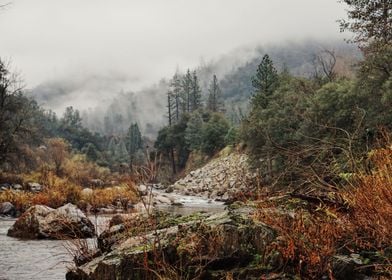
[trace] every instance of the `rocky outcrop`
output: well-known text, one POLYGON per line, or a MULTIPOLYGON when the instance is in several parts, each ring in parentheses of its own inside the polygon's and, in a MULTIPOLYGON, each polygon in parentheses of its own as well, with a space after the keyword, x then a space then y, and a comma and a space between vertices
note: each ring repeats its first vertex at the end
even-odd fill
POLYGON ((14 205, 12 203, 8 202, 2 202, 4 203, 0 203, 0 216, 4 216, 15 217, 17 213, 17 212, 14 205))
POLYGON ((244 154, 233 152, 231 154, 214 159, 201 168, 190 172, 187 176, 179 180, 167 189, 173 190, 182 194, 189 195, 201 196, 207 199, 216 199, 222 201, 226 201, 236 193, 249 191, 249 186, 246 185, 248 181, 253 179, 256 175, 249 171, 247 160, 249 158, 244 154))
POLYGON ((8 236, 16 237, 26 239, 56 239, 79 238, 84 238, 93 237, 95 234, 95 227, 82 211, 72 204, 67 204, 57 209, 53 209, 47 206, 37 205, 29 208, 14 224, 8 231, 8 236))
MULTIPOLYGON (((157 279, 158 274, 173 279, 192 279, 197 276, 203 275, 202 279, 221 279, 227 273, 223 270, 230 270, 243 277, 250 275, 257 270, 259 276, 271 260, 267 253, 266 247, 275 237, 274 231, 264 224, 255 222, 251 217, 253 209, 245 207, 234 210, 229 210, 216 214, 197 213, 190 216, 172 218, 158 217, 158 224, 151 223, 142 233, 139 227, 123 224, 117 224, 101 235, 99 244, 103 255, 83 265, 79 266, 67 273, 67 280, 86 279, 104 280, 147 279, 157 279), (260 266, 258 261, 262 255, 265 266, 260 266)), ((253 279, 249 278, 236 278, 237 279, 253 279)))

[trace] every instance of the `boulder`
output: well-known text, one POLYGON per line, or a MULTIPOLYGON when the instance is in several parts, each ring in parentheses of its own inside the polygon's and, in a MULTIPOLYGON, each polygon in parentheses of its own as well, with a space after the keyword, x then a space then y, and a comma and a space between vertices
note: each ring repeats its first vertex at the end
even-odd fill
POLYGON ((33 192, 41 192, 43 189, 42 185, 38 183, 34 182, 31 182, 27 183, 27 185, 30 191, 33 192))
POLYGON ((4 203, 0 203, 0 215, 2 216, 6 216, 15 217, 16 215, 16 210, 13 204, 9 202, 2 202, 4 203))
POLYGON ((11 187, 11 185, 7 183, 4 183, 0 184, 0 190, 3 191, 9 190, 11 187))
POLYGON ((240 211, 226 211, 214 215, 210 214, 201 214, 168 219, 161 218, 155 228, 143 233, 133 231, 133 226, 128 230, 122 225, 117 225, 102 234, 98 239, 103 255, 92 260, 84 265, 78 266, 67 273, 66 279, 71 280, 81 279, 86 280, 92 279, 96 280, 111 279, 121 280, 130 279, 156 279, 156 274, 168 276, 164 279, 174 279, 174 275, 164 275, 165 271, 158 265, 163 263, 173 272, 177 271, 182 273, 180 279, 226 279, 226 271, 232 271, 236 279, 254 279, 248 277, 253 269, 260 269, 264 266, 254 261, 264 254, 268 260, 267 245, 275 239, 275 232, 267 226, 252 220, 249 209, 244 209, 240 211), (149 264, 147 269, 145 263, 149 264))
POLYGON ((333 263, 332 268, 334 275, 337 279, 345 279, 349 280, 366 279, 366 275, 362 273, 366 270, 360 267, 363 267, 363 262, 360 255, 355 253, 348 255, 335 255, 333 258, 333 263))
POLYGON ((80 193, 82 199, 87 199, 91 198, 93 194, 93 190, 90 188, 85 188, 81 191, 81 195, 80 193))
POLYGON ((153 200, 153 204, 155 205, 156 204, 164 204, 169 205, 173 202, 172 201, 171 199, 164 195, 156 195, 153 200))
POLYGON ((144 196, 148 194, 148 187, 144 185, 138 185, 137 188, 138 191, 141 196, 144 196))
POLYGON ((23 186, 19 184, 13 184, 12 189, 16 190, 19 191, 17 190, 22 190, 23 188, 23 186))
POLYGON ((74 205, 70 204, 67 204, 57 209, 53 209, 49 207, 41 205, 36 205, 29 208, 14 224, 8 231, 8 236, 26 239, 58 239, 81 238, 87 238, 95 236, 95 228, 91 221, 86 216, 83 212, 74 205))

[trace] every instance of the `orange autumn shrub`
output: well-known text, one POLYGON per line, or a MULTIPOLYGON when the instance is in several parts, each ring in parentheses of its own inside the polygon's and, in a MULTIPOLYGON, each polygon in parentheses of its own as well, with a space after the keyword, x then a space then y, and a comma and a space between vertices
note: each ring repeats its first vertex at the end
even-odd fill
POLYGON ((391 147, 382 149, 377 149, 370 154, 369 158, 374 167, 369 173, 364 173, 358 176, 353 185, 348 191, 344 192, 344 196, 349 203, 352 210, 351 215, 351 223, 354 229, 353 234, 357 245, 362 248, 373 249, 381 249, 387 247, 392 247, 392 240, 391 236, 392 230, 392 145, 391 147))
POLYGON ((344 237, 344 230, 342 221, 337 218, 333 210, 321 207, 310 213, 303 204, 298 201, 286 198, 284 201, 272 201, 264 200, 258 203, 259 210, 256 216, 257 219, 269 225, 277 231, 279 238, 274 242, 269 245, 269 252, 278 252, 284 262, 274 269, 291 269, 290 273, 294 273, 304 279, 320 279, 323 275, 332 275, 331 258, 336 253, 338 245, 344 237), (297 204, 298 208, 288 209, 286 205, 297 204))
POLYGON ((369 161, 372 167, 370 171, 353 175, 349 184, 336 193, 335 197, 342 197, 348 208, 342 209, 325 204, 320 200, 319 205, 299 200, 293 199, 288 195, 279 200, 271 200, 265 197, 259 201, 257 219, 269 225, 276 230, 279 236, 278 240, 270 245, 270 251, 279 252, 284 262, 279 269, 285 270, 289 269, 294 273, 304 279, 318 279, 327 274, 330 279, 334 279, 332 268, 333 264, 333 256, 337 254, 364 253, 363 259, 366 263, 365 268, 370 269, 379 275, 380 279, 390 279, 392 275, 392 240, 391 236, 392 228, 392 147, 374 150, 369 155, 369 161))

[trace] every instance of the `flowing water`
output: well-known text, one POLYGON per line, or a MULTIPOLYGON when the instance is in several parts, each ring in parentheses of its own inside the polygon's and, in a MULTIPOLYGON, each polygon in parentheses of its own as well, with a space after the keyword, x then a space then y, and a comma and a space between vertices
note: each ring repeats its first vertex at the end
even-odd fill
MULTIPOLYGON (((22 240, 6 236, 8 230, 16 220, 13 219, 0 218, 0 280, 52 280, 65 279, 65 274, 68 266, 72 266, 72 256, 68 251, 71 245, 68 241, 50 240, 22 240)), ((176 194, 170 194, 176 202, 180 202, 184 206, 171 206, 157 205, 159 209, 175 214, 187 215, 197 211, 216 212, 221 211, 224 207, 221 203, 211 202, 201 198, 176 194)), ((110 218, 109 216, 99 216, 97 217, 90 217, 97 226, 98 231, 102 230, 110 218)), ((94 240, 89 240, 89 244, 93 246, 94 240)))

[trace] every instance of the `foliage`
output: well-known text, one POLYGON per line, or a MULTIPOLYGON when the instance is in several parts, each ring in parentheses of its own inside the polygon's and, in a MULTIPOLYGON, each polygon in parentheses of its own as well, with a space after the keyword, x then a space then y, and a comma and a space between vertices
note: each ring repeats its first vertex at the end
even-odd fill
MULTIPOLYGON (((253 165, 259 169, 265 183, 273 186, 301 188, 306 187, 313 187, 330 189, 338 185, 341 179, 337 174, 355 172, 361 163, 357 159, 363 158, 368 150, 374 145, 377 134, 380 127, 390 128, 391 112, 388 108, 391 106, 390 99, 390 76, 391 70, 390 47, 385 47, 381 51, 368 55, 361 65, 357 79, 335 78, 330 82, 321 83, 316 79, 307 79, 293 77, 287 73, 283 73, 279 76, 277 82, 273 65, 266 59, 265 65, 258 72, 260 82, 263 76, 259 73, 266 73, 272 76, 270 91, 266 85, 260 90, 268 94, 257 93, 251 100, 251 111, 242 125, 241 131, 242 137, 248 147, 253 165)), ((262 86, 261 82, 256 85, 262 86)))
POLYGON ((265 194, 259 201, 257 218, 275 229, 280 237, 276 242, 270 244, 270 252, 279 252, 285 262, 275 269, 281 269, 297 275, 304 279, 317 279, 327 275, 331 279, 335 279, 337 275, 333 275, 333 269, 334 256, 354 253, 358 254, 359 258, 365 265, 361 269, 365 272, 374 272, 379 275, 381 279, 388 279, 392 274, 392 259, 390 253, 392 246, 390 235, 392 228, 392 193, 390 188, 392 177, 392 164, 391 160, 392 152, 388 142, 387 147, 374 150, 369 154, 369 161, 374 167, 371 172, 363 170, 352 178, 350 187, 327 195, 331 199, 329 205, 318 199, 314 202, 293 198, 286 194, 275 197, 265 194), (344 202, 345 207, 341 207, 342 203, 340 201, 344 202))
MULTIPOLYGON (((352 209, 351 213, 350 222, 356 230, 352 232, 354 241, 358 247, 370 250, 383 250, 386 248, 392 248, 392 242, 390 236, 392 228, 392 147, 390 146, 385 148, 381 148, 371 151, 369 155, 369 162, 375 167, 369 172, 362 171, 353 181, 352 186, 346 191, 343 194, 352 209)), ((392 267, 390 267, 390 272, 392 275, 392 267)))
POLYGON ((252 98, 252 107, 259 107, 263 108, 267 106, 268 102, 268 97, 274 92, 278 85, 278 76, 277 71, 274 66, 272 61, 268 55, 264 55, 261 62, 258 67, 255 75, 252 79, 252 84, 254 88, 254 94, 252 98))
POLYGON ((208 111, 215 112, 219 112, 223 113, 225 111, 221 88, 220 88, 216 75, 213 75, 213 78, 209 86, 208 93, 208 98, 206 107, 208 111))
POLYGON ((63 139, 59 138, 52 138, 48 140, 47 145, 47 154, 49 158, 49 162, 50 162, 54 165, 55 171, 58 176, 62 176, 62 171, 63 165, 66 159, 69 158, 69 147, 68 145, 63 139))
POLYGON ((202 139, 201 150, 208 155, 212 155, 216 152, 225 147, 225 137, 229 129, 229 125, 226 119, 220 114, 215 113, 211 115, 211 117, 208 121, 202 128, 201 133, 202 139))
POLYGON ((361 0, 342 0, 349 6, 348 13, 348 21, 344 20, 340 20, 340 26, 342 31, 347 30, 357 33, 352 41, 362 44, 365 44, 374 41, 379 41, 385 44, 390 44, 392 41, 392 3, 388 0, 369 0, 365 1, 361 0))
POLYGON ((193 114, 190 117, 185 133, 185 139, 188 146, 191 150, 199 150, 201 147, 202 141, 202 137, 201 133, 203 124, 203 120, 201 114, 197 112, 193 114))
POLYGON ((28 150, 23 148, 30 145, 37 145, 42 143, 41 135, 46 133, 42 129, 41 121, 45 118, 43 110, 39 107, 35 101, 23 96, 21 83, 16 75, 9 70, 10 66, 0 59, 0 159, 1 163, 0 168, 10 169, 18 167, 25 156, 29 157, 25 152, 28 150))
POLYGON ((136 161, 134 160, 137 159, 137 154, 142 148, 142 137, 137 123, 133 123, 129 128, 127 138, 129 158, 130 158, 130 163, 131 167, 136 161))

